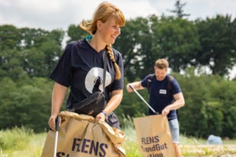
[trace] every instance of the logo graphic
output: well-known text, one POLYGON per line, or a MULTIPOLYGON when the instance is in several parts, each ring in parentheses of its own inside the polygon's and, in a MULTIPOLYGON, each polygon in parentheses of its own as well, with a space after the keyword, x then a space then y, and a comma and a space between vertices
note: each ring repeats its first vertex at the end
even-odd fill
MULTIPOLYGON (((86 88, 88 92, 92 93, 99 90, 102 91, 103 91, 103 73, 104 69, 103 68, 95 67, 91 69, 87 74, 85 78, 85 88, 86 88)), ((106 71, 106 74, 105 87, 109 85, 110 84, 112 79, 111 80, 111 76, 110 73, 106 71)))

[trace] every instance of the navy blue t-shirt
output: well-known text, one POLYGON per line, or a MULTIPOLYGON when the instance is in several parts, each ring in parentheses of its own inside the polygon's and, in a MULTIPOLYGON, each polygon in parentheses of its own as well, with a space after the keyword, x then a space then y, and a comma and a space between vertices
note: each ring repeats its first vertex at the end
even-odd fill
MULTIPOLYGON (((105 48, 98 53, 98 52, 91 47, 88 43, 85 38, 80 40, 71 42, 67 45, 62 56, 50 76, 51 79, 60 84, 67 87, 70 87, 70 93, 66 104, 66 108, 71 109, 75 103, 79 102, 83 100, 93 93, 98 90, 103 91, 103 81, 104 53, 107 53, 105 48)), ((107 67, 105 84, 106 88, 105 89, 105 93, 106 101, 109 101, 110 97, 110 92, 114 90, 123 89, 123 62, 121 54, 116 50, 112 48, 116 62, 120 69, 121 75, 121 79, 115 81, 115 72, 114 65, 107 54, 107 67)))
MULTIPOLYGON (((162 113, 162 110, 167 106, 171 104, 174 100, 173 96, 170 96, 168 89, 168 80, 169 75, 165 75, 167 76, 161 81, 159 81, 157 80, 155 74, 152 78, 150 85, 150 93, 149 102, 151 107, 157 112, 162 113)), ((172 82, 171 87, 172 85, 172 91, 173 95, 181 92, 181 88, 175 78, 172 82)), ((168 116, 168 120, 176 119, 177 117, 176 110, 171 110, 167 116, 168 116)), ((148 84, 147 83, 149 77, 150 79, 151 74, 148 74, 141 82, 141 84, 142 86, 147 88, 148 84)), ((149 109, 149 113, 150 115, 154 115, 156 113, 153 113, 151 109, 149 109)))

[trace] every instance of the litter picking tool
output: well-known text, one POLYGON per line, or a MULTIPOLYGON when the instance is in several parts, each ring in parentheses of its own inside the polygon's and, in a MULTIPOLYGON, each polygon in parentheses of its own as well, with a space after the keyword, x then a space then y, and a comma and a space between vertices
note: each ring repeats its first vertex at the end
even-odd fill
POLYGON ((156 114, 160 114, 154 110, 145 100, 131 85, 128 86, 142 99, 140 100, 144 100, 143 101, 152 111, 153 112, 156 114))
POLYGON ((59 116, 57 116, 56 121, 56 130, 55 139, 54 152, 54 157, 56 157, 57 150, 58 138, 59 122, 59 116))

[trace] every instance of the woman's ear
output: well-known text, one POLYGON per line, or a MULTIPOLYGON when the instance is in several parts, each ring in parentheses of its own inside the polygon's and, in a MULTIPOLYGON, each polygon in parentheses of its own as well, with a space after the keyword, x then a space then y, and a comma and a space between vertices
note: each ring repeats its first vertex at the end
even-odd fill
POLYGON ((101 20, 98 20, 96 24, 97 24, 97 29, 100 30, 101 29, 103 24, 101 20))

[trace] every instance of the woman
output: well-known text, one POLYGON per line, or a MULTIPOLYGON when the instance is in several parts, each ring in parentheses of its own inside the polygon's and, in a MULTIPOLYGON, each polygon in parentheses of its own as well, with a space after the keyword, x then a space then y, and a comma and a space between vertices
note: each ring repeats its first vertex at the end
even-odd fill
POLYGON ((83 21, 80 25, 80 27, 91 34, 91 36, 87 36, 86 38, 71 42, 67 45, 63 54, 54 70, 50 76, 55 82, 54 88, 52 94, 52 103, 51 116, 48 122, 49 126, 53 131, 55 128, 55 120, 63 103, 68 88, 70 87, 70 93, 65 107, 70 110, 76 102, 78 103, 86 98, 94 92, 94 86, 97 86, 103 92, 102 84, 104 59, 103 58, 105 52, 107 55, 107 67, 105 83, 105 96, 107 104, 103 111, 96 116, 96 123, 100 120, 105 120, 111 126, 119 129, 119 122, 117 116, 112 112, 120 103, 123 96, 123 63, 121 54, 116 50, 111 48, 111 45, 115 43, 116 38, 120 35, 120 27, 125 26, 125 18, 122 12, 117 7, 112 4, 107 2, 103 2, 98 7, 94 14, 93 19, 89 22, 83 21), (100 79, 100 85, 98 86, 96 80, 100 79))

